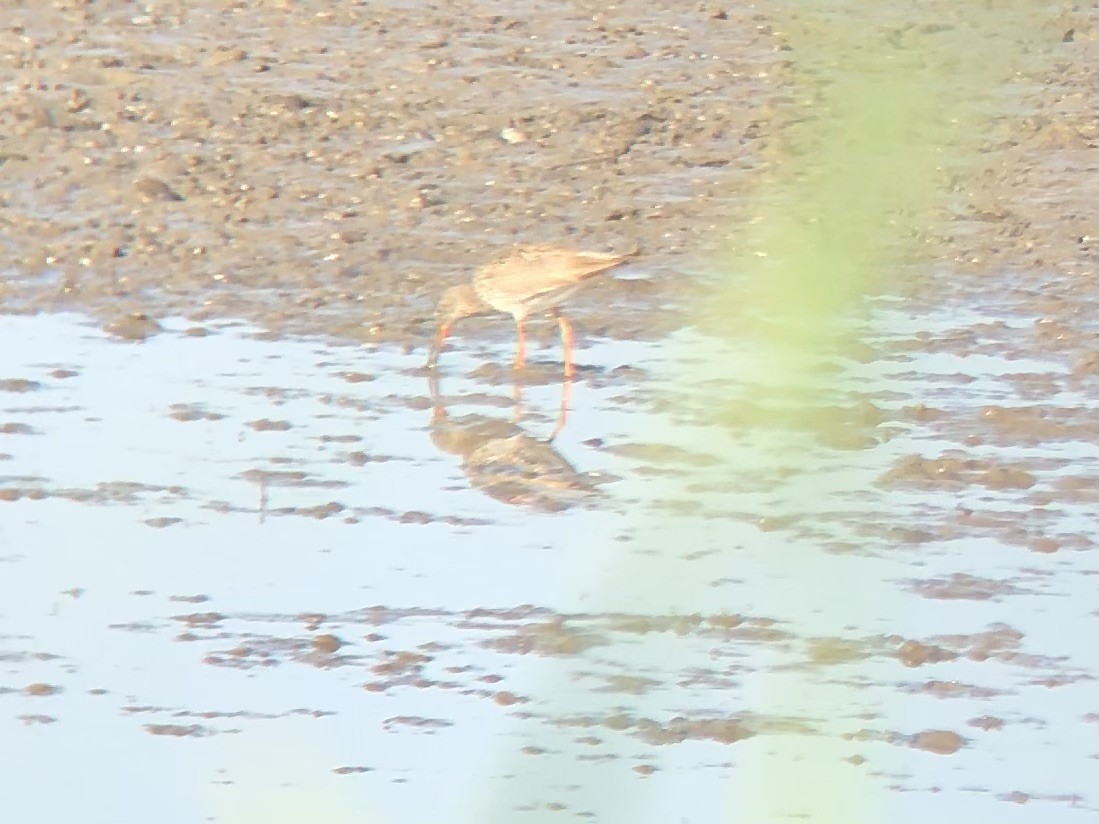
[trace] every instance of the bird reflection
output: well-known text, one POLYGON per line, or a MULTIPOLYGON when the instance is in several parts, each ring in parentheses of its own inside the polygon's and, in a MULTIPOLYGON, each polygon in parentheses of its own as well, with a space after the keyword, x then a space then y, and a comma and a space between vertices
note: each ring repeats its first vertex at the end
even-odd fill
POLYGON ((562 399, 557 422, 550 437, 544 440, 533 437, 519 425, 518 404, 516 420, 510 422, 478 414, 450 417, 435 374, 428 379, 433 408, 430 429, 431 440, 439 450, 461 458, 461 468, 473 487, 504 503, 552 512, 566 509, 590 499, 597 493, 591 477, 579 471, 555 449, 552 442, 564 425, 568 400, 568 382, 562 385, 562 399))

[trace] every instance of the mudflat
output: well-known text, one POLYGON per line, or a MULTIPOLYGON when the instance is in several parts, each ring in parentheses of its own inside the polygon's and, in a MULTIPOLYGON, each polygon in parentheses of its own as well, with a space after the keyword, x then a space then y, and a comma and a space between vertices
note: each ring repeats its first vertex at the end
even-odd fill
MULTIPOLYGON (((651 278, 603 281, 578 315, 582 325, 620 338, 664 331, 675 323, 667 311, 695 287, 687 273, 715 268, 711 252, 748 220, 768 174, 797 150, 787 135, 819 114, 800 94, 817 62, 837 59, 827 48, 849 11, 801 13, 764 5, 628 3, 607 7, 547 2, 519 7, 389 2, 334 8, 329 2, 67 2, 8 10, 0 37, 7 88, 0 104, 0 218, 7 261, 0 299, 9 313, 73 308, 122 325, 124 335, 153 332, 127 320, 131 315, 246 318, 268 327, 349 339, 421 343, 430 332, 430 310, 439 293, 513 243, 549 243, 610 252, 640 250, 651 278)), ((925 259, 964 277, 919 277, 926 289, 1023 288, 1039 315, 1094 302, 1095 17, 1086 9, 1037 12, 1016 4, 1005 23, 1003 94, 991 89, 979 165, 963 178, 942 180, 954 194, 943 223, 925 238, 925 259)), ((882 8, 876 34, 900 50, 950 36, 962 47, 988 36, 966 11, 945 3, 921 7, 918 26, 900 9, 882 8)))

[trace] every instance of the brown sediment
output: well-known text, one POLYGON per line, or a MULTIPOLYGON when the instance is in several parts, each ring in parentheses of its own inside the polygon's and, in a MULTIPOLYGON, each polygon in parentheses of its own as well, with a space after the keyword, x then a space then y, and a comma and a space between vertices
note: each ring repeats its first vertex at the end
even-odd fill
MULTIPOLYGON (((535 17, 455 16, 444 8, 388 6, 318 12, 313 3, 251 8, 242 27, 240 9, 202 1, 175 12, 153 12, 138 25, 102 6, 59 6, 9 21, 11 89, 0 108, 8 143, 2 147, 9 268, 2 296, 9 312, 77 308, 92 313, 125 338, 142 339, 167 315, 250 318, 267 327, 354 339, 419 343, 426 339, 435 298, 495 252, 520 241, 641 250, 648 279, 593 283, 594 300, 576 313, 583 328, 624 337, 666 329, 671 317, 644 311, 687 291, 699 252, 721 240, 714 228, 745 217, 739 197, 752 186, 752 175, 783 159, 785 130, 807 117, 788 92, 812 55, 794 54, 780 23, 785 10, 652 7, 641 27, 625 7, 577 17, 569 4, 545 6, 535 17)), ((1018 29, 1028 48, 1015 56, 1013 110, 994 115, 983 145, 988 167, 955 184, 963 192, 946 230, 924 237, 928 259, 953 261, 972 285, 987 272, 1023 272, 1012 293, 1042 319, 1034 341, 1052 350, 1070 349, 1087 372, 1087 346, 1070 310, 1093 295, 1094 207, 1078 173, 1096 147, 1091 61, 1096 21, 1083 10, 1029 18, 1018 29)), ((883 21, 881 35, 915 42, 933 35, 883 21)), ((936 33, 970 25, 948 8, 936 33)), ((916 295, 933 281, 919 276, 906 284, 916 295)))

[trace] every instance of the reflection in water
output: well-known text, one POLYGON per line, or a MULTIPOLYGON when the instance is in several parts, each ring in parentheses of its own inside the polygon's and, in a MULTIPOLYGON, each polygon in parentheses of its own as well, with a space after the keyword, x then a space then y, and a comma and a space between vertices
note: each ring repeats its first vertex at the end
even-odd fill
POLYGON ((533 437, 520 427, 519 389, 515 388, 516 418, 513 423, 475 413, 455 418, 448 415, 437 379, 433 374, 429 379, 429 389, 433 403, 430 438, 439 450, 460 457, 462 471, 469 479, 472 486, 503 503, 553 512, 566 509, 591 499, 596 493, 592 478, 580 472, 553 447, 553 441, 565 424, 570 384, 564 381, 557 423, 550 437, 544 440, 533 437))
POLYGON ((248 482, 255 483, 257 488, 258 500, 256 511, 258 515, 258 522, 261 526, 266 522, 269 498, 268 486, 275 473, 257 469, 252 469, 241 473, 241 478, 248 482))
MULTIPOLYGON (((142 821, 153 806, 164 824, 212 817, 183 775, 209 781, 221 820, 269 822, 280 816, 242 812, 247 792, 282 803, 281 788, 319 787, 301 803, 316 818, 317 802, 355 786, 359 821, 545 822, 590 809, 596 821, 708 821, 760 782, 795 743, 806 763, 835 746, 867 796, 889 788, 890 820, 944 819, 1095 824, 1095 604, 1096 394, 1056 360, 1031 357, 1033 317, 998 320, 955 305, 929 317, 887 303, 873 344, 882 356, 842 366, 850 381, 813 400, 821 426, 852 438, 790 437, 806 454, 762 451, 759 383, 746 381, 757 353, 684 331, 659 344, 593 343, 586 358, 605 374, 628 359, 638 372, 586 384, 568 431, 544 444, 554 422, 533 414, 535 390, 519 426, 506 411, 472 407, 470 378, 444 383, 430 432, 442 458, 408 415, 427 403, 417 357, 380 347, 373 355, 385 385, 361 392, 362 351, 295 340, 267 341, 235 327, 199 338, 184 334, 190 322, 163 320, 168 332, 140 348, 114 342, 72 318, 10 316, 0 322, 0 352, 14 353, 0 373, 0 659, 0 703, 8 713, 0 775, 26 789, 9 820, 69 821, 94 808, 104 821, 142 821), (512 486, 505 506, 455 475, 458 464, 512 486), (607 475, 578 474, 554 452, 625 477, 614 493, 584 501, 607 475), (457 764, 473 761, 483 776, 515 775, 472 799, 457 764), (706 383, 678 365, 717 354, 726 373, 706 383), (75 796, 59 797, 50 782, 59 774, 87 775, 75 796), (112 793, 120 756, 137 770, 126 794, 112 793), (570 452, 581 428, 600 434, 604 449, 570 452), (291 428, 255 430, 276 406, 291 428), (349 643, 318 666, 326 635, 349 643), (730 426, 706 427, 715 396, 730 426), (256 497, 267 491, 267 526, 256 524, 256 497), (839 406, 873 384, 866 406, 839 406), (668 386, 682 394, 675 409, 661 403, 668 386), (521 497, 553 514, 533 517, 521 497)), ((786 822, 819 818, 814 794, 786 795, 793 812, 750 820, 786 822)))

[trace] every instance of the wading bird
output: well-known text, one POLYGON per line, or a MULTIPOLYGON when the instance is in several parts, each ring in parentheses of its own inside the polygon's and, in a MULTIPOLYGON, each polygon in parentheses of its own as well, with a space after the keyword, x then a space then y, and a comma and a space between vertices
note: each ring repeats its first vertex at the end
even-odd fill
POLYGON ((441 297, 436 311, 437 329, 426 365, 428 369, 435 366, 444 342, 453 324, 464 317, 509 313, 516 320, 517 344, 514 365, 517 370, 525 365, 524 324, 529 315, 549 314, 557 320, 561 334, 566 377, 573 376, 572 350, 573 336, 571 325, 558 308, 559 304, 579 289, 586 280, 625 262, 631 255, 576 251, 550 246, 520 246, 509 254, 487 265, 477 272, 469 283, 450 288, 441 297))

